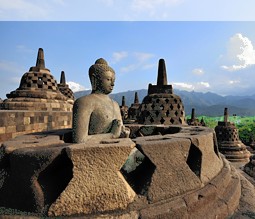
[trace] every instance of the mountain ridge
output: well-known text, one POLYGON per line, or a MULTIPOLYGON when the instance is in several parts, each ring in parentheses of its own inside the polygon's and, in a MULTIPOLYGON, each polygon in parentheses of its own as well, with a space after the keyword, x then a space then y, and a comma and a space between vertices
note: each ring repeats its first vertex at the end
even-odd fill
MULTIPOLYGON (((230 115, 235 114, 241 116, 255 116, 255 94, 248 96, 249 95, 243 96, 236 96, 232 95, 226 96, 222 96, 212 92, 205 92, 207 93, 192 91, 191 92, 182 90, 174 89, 174 93, 179 96, 180 96, 183 102, 186 115, 190 115, 192 108, 195 108, 196 115, 219 116, 223 115, 224 109, 226 106, 229 110, 230 115)), ((121 105, 122 101, 122 96, 125 96, 126 104, 129 107, 134 101, 135 92, 139 93, 138 94, 139 102, 141 103, 143 99, 147 94, 147 89, 142 89, 138 90, 128 91, 110 94, 111 97, 121 105)), ((83 91, 79 91, 74 93, 75 98, 78 98, 82 96, 90 94, 92 90, 87 90, 83 91)))

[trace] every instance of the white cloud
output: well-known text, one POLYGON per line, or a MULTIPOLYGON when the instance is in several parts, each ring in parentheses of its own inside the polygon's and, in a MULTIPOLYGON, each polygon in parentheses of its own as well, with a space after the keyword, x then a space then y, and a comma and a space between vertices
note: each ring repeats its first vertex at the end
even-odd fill
POLYGON ((191 84, 180 82, 175 82, 173 83, 172 83, 175 87, 179 89, 190 90, 194 90, 194 86, 191 84))
POLYGON ((231 80, 227 82, 230 84, 239 84, 241 82, 238 80, 231 80))
POLYGON ((112 56, 113 61, 112 62, 112 63, 116 63, 122 60, 128 56, 128 52, 124 51, 120 51, 122 52, 114 52, 112 56))
POLYGON ((74 92, 82 91, 85 90, 89 90, 87 89, 83 86, 75 82, 70 81, 66 83, 68 84, 70 89, 74 92))
POLYGON ((207 90, 211 87, 209 83, 207 82, 196 82, 192 83, 178 82, 173 82, 172 85, 175 86, 173 87, 181 90, 194 91, 192 90, 196 91, 200 91, 204 92, 205 91, 209 91, 207 90))
POLYGON ((151 69, 157 67, 157 64, 155 63, 151 63, 153 64, 146 64, 142 66, 142 69, 147 70, 147 69, 151 69))
POLYGON ((242 33, 238 33, 231 37, 228 43, 227 52, 227 54, 222 58, 229 64, 220 66, 225 70, 230 71, 234 71, 247 68, 248 67, 255 64, 255 50, 254 50, 252 42, 246 37, 241 34, 242 33))
POLYGON ((209 88, 210 86, 211 85, 207 82, 198 82, 197 85, 203 87, 209 88))
POLYGON ((156 65, 150 61, 155 55, 151 53, 138 52, 134 52, 129 55, 131 59, 133 59, 132 63, 127 65, 120 68, 120 71, 125 73, 128 72, 134 71, 145 70, 150 69, 155 67, 156 65))
POLYGON ((200 68, 197 68, 193 70, 192 73, 196 75, 203 75, 204 74, 204 70, 200 68))
POLYGON ((130 65, 123 67, 121 67, 120 71, 124 73, 133 71, 137 69, 139 67, 135 64, 130 64, 130 65))
POLYGON ((154 54, 149 53, 135 52, 134 55, 137 59, 139 62, 144 62, 148 60, 153 57, 154 57, 154 54))
POLYGON ((16 48, 18 52, 25 53, 32 53, 36 52, 32 49, 31 49, 24 45, 20 44, 21 45, 17 45, 16 48))

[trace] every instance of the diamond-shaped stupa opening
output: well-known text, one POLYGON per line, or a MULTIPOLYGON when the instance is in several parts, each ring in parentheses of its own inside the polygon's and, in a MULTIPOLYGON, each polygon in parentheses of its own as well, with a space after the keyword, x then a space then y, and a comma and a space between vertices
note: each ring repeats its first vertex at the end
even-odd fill
POLYGON ((195 174, 196 175, 200 178, 201 172, 202 157, 202 153, 195 145, 191 144, 189 151, 188 156, 186 163, 187 163, 189 167, 195 174))
POLYGON ((136 148, 134 148, 130 154, 127 160, 120 170, 126 180, 130 186, 136 193, 136 194, 146 196, 148 191, 148 187, 150 186, 152 176, 156 168, 156 166, 152 163, 148 157, 143 154, 136 148))
POLYGON ((51 203, 53 203, 65 189, 73 177, 73 166, 72 162, 65 151, 63 150, 60 155, 56 157, 54 161, 44 170, 40 173, 38 178, 38 182, 42 189, 44 196, 44 204, 49 207, 51 203))

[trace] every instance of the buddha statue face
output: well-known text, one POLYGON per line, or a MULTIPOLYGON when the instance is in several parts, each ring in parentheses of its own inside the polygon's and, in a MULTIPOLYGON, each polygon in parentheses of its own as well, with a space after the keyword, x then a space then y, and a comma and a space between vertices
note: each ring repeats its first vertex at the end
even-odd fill
POLYGON ((112 92, 114 86, 115 78, 115 73, 114 71, 108 64, 104 59, 101 58, 97 60, 94 65, 91 66, 89 70, 89 76, 91 81, 92 87, 92 93, 99 93, 108 94, 112 92))
POLYGON ((114 72, 110 71, 104 71, 99 77, 95 77, 95 88, 96 92, 101 93, 108 94, 112 92, 114 85, 115 80, 115 76, 114 72))

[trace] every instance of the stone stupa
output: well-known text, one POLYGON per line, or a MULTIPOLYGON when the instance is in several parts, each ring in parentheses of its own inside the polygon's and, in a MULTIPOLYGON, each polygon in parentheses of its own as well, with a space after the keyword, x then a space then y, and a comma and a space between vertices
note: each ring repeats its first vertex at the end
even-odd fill
POLYGON ((72 104, 74 103, 74 95, 72 90, 70 89, 68 84, 66 84, 65 73, 64 71, 61 71, 61 75, 60 82, 58 85, 58 87, 61 93, 66 96, 68 100, 67 101, 72 104))
POLYGON ((233 162, 247 162, 249 161, 250 153, 247 149, 245 145, 243 144, 239 138, 239 134, 237 129, 234 123, 228 121, 228 108, 224 108, 224 121, 219 121, 217 127, 216 125, 215 130, 217 138, 219 150, 221 153, 225 155, 226 159, 233 162))
POLYGON ((31 67, 28 72, 23 75, 20 82, 19 88, 6 95, 8 99, 4 100, 4 101, 1 105, 1 109, 8 110, 23 110, 46 111, 72 111, 72 107, 73 105, 67 102, 67 98, 60 92, 56 81, 52 75, 49 69, 45 67, 44 53, 42 48, 39 48, 37 57, 36 66, 31 67))
POLYGON ((125 96, 122 96, 122 103, 120 107, 121 114, 122 118, 123 121, 127 119, 128 117, 128 106, 126 105, 125 96))
POLYGON ((137 116, 139 113, 139 109, 140 105, 138 97, 138 93, 136 91, 135 94, 134 103, 132 103, 128 111, 128 118, 131 120, 137 121, 135 120, 137 120, 137 116))
POLYGON ((167 76, 165 62, 163 58, 159 60, 158 70, 157 85, 149 84, 148 89, 148 95, 144 98, 142 103, 139 109, 140 113, 138 117, 138 123, 147 125, 154 124, 174 125, 185 124, 186 126, 184 107, 181 98, 173 93, 172 85, 167 85, 167 76))
POLYGON ((195 110, 196 109, 192 108, 191 118, 189 119, 187 119, 187 121, 188 125, 195 126, 201 126, 201 124, 199 120, 199 118, 198 120, 195 116, 195 110))

